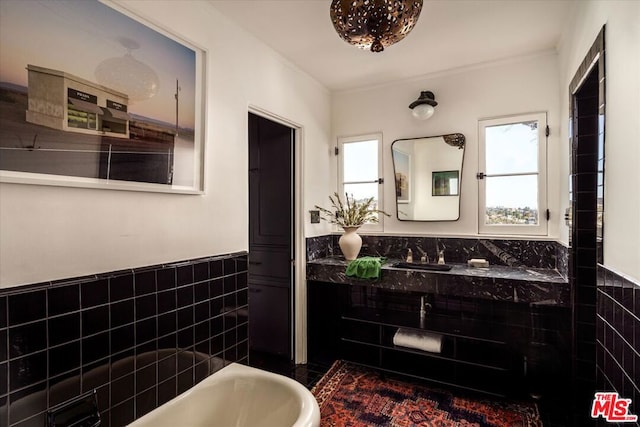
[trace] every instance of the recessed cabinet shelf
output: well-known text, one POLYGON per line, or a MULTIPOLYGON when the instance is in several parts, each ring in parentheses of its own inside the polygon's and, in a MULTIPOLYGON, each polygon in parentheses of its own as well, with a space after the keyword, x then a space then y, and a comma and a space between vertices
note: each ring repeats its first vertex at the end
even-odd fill
POLYGON ((359 341, 347 338, 342 338, 343 341, 355 344, 365 345, 378 348, 396 351, 404 353, 412 354, 429 358, 447 360, 472 366, 477 366, 483 368, 499 371, 504 371, 508 370, 508 367, 502 366, 494 366, 490 364, 484 364, 479 361, 475 362, 456 357, 457 356, 453 350, 449 348, 446 350, 439 353, 435 353, 418 350, 400 346, 392 346, 359 341))
POLYGON ((367 345, 421 355, 432 358, 441 358, 455 360, 456 362, 485 367, 491 369, 505 370, 514 362, 506 347, 507 343, 483 338, 477 339, 473 337, 463 336, 457 333, 446 333, 442 329, 436 330, 429 328, 424 329, 433 332, 441 333, 443 337, 442 351, 438 353, 429 352, 400 346, 393 345, 393 337, 399 326, 405 327, 406 325, 390 325, 383 322, 378 323, 356 318, 352 316, 342 316, 343 324, 342 340, 360 344, 367 345))
POLYGON ((454 307, 434 308, 421 319, 418 308, 419 295, 375 294, 367 293, 364 300, 359 293, 347 299, 342 307, 340 315, 340 336, 342 357, 353 362, 376 367, 389 372, 399 373, 445 385, 501 396, 512 394, 523 374, 523 356, 514 349, 513 339, 524 333, 520 326, 506 324, 505 319, 509 315, 499 311, 487 311, 465 312, 458 304, 454 307), (440 353, 394 345, 394 336, 399 328, 439 334, 442 340, 440 353))
POLYGON ((384 310, 356 307, 350 309, 341 317, 345 320, 352 320, 396 327, 405 327, 425 330, 474 340, 505 344, 507 338, 498 323, 486 320, 481 317, 469 316, 463 317, 440 313, 430 313, 425 317, 424 322, 420 321, 419 313, 393 310, 384 310))
POLYGON ((392 372, 401 373, 447 385, 503 396, 512 388, 510 384, 522 363, 510 349, 508 341, 501 331, 489 322, 473 318, 463 319, 442 313, 431 313, 420 323, 419 314, 392 310, 379 310, 358 307, 350 308, 342 317, 341 338, 345 358, 354 362, 377 367, 392 372), (442 338, 442 345, 439 353, 393 345, 393 336, 400 327, 441 334, 442 338))

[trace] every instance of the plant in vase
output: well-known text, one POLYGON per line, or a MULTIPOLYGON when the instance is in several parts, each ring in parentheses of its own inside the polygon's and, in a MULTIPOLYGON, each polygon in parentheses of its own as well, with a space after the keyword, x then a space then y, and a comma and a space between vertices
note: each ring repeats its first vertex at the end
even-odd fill
POLYGON ((381 210, 374 208, 374 197, 369 198, 362 201, 356 201, 353 195, 345 194, 346 202, 343 203, 337 192, 332 196, 328 196, 334 211, 332 211, 316 205, 315 207, 320 210, 322 219, 343 228, 345 232, 340 238, 338 242, 345 259, 349 261, 356 259, 362 246, 362 239, 356 232, 360 226, 366 223, 379 223, 378 214, 382 214, 386 216, 390 216, 389 214, 381 210))

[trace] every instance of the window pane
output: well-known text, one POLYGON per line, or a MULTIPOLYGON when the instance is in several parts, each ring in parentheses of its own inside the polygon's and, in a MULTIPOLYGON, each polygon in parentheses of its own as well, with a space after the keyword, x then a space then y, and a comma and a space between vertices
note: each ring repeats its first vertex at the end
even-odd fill
POLYGON ((343 144, 343 178, 344 182, 372 181, 378 179, 378 140, 365 141, 343 144))
POLYGON ((87 112, 73 108, 70 104, 67 111, 68 117, 68 125, 69 127, 89 129, 97 129, 97 116, 95 113, 87 112))
POLYGON ((486 146, 486 166, 485 173, 489 175, 511 173, 538 173, 538 121, 531 121, 511 124, 487 127, 485 128, 486 146))
POLYGON ((340 196, 344 203, 345 199, 344 193, 348 194, 350 199, 353 195, 353 197, 357 202, 361 202, 371 197, 375 197, 371 207, 377 210, 378 198, 378 188, 379 184, 375 183, 366 183, 364 184, 344 184, 344 192, 340 196))
POLYGON ((538 204, 538 175, 526 175, 522 176, 498 177, 486 177, 486 201, 485 224, 512 224, 537 225, 539 221, 538 204))

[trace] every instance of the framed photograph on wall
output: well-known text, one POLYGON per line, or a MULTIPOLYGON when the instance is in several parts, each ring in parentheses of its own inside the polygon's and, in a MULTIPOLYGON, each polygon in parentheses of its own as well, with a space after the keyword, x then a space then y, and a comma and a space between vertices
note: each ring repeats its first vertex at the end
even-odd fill
POLYGON ((200 194, 203 190, 204 118, 206 95, 204 66, 206 61, 204 50, 116 5, 95 0, 84 1, 0 2, 0 36, 3 41, 0 74, 0 182, 200 194))

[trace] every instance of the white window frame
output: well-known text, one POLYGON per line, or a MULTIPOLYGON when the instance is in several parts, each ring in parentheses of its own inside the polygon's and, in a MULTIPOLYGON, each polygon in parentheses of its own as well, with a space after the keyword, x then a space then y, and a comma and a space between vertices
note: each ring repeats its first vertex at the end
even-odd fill
MULTIPOLYGON (((344 188, 345 183, 343 174, 344 166, 344 145, 346 144, 367 141, 376 140, 378 144, 378 163, 377 167, 379 179, 383 177, 383 144, 382 133, 367 134, 337 138, 338 176, 338 187, 337 191, 343 201, 345 193, 344 188)), ((368 223, 360 227, 360 231, 384 231, 384 215, 378 213, 378 223, 368 223)), ((378 185, 378 195, 377 197, 379 210, 384 210, 383 185, 381 181, 378 185)), ((365 183, 365 182, 351 181, 345 184, 365 183)))
POLYGON ((547 211, 548 207, 547 196, 547 112, 540 112, 478 120, 478 139, 479 143, 478 164, 478 172, 485 177, 500 176, 517 176, 517 173, 485 175, 486 155, 486 135, 485 128, 490 127, 525 122, 538 121, 538 177, 537 181, 538 187, 538 210, 539 220, 537 225, 520 224, 485 224, 486 200, 486 178, 478 178, 478 234, 525 236, 535 236, 548 235, 548 226, 547 211))

